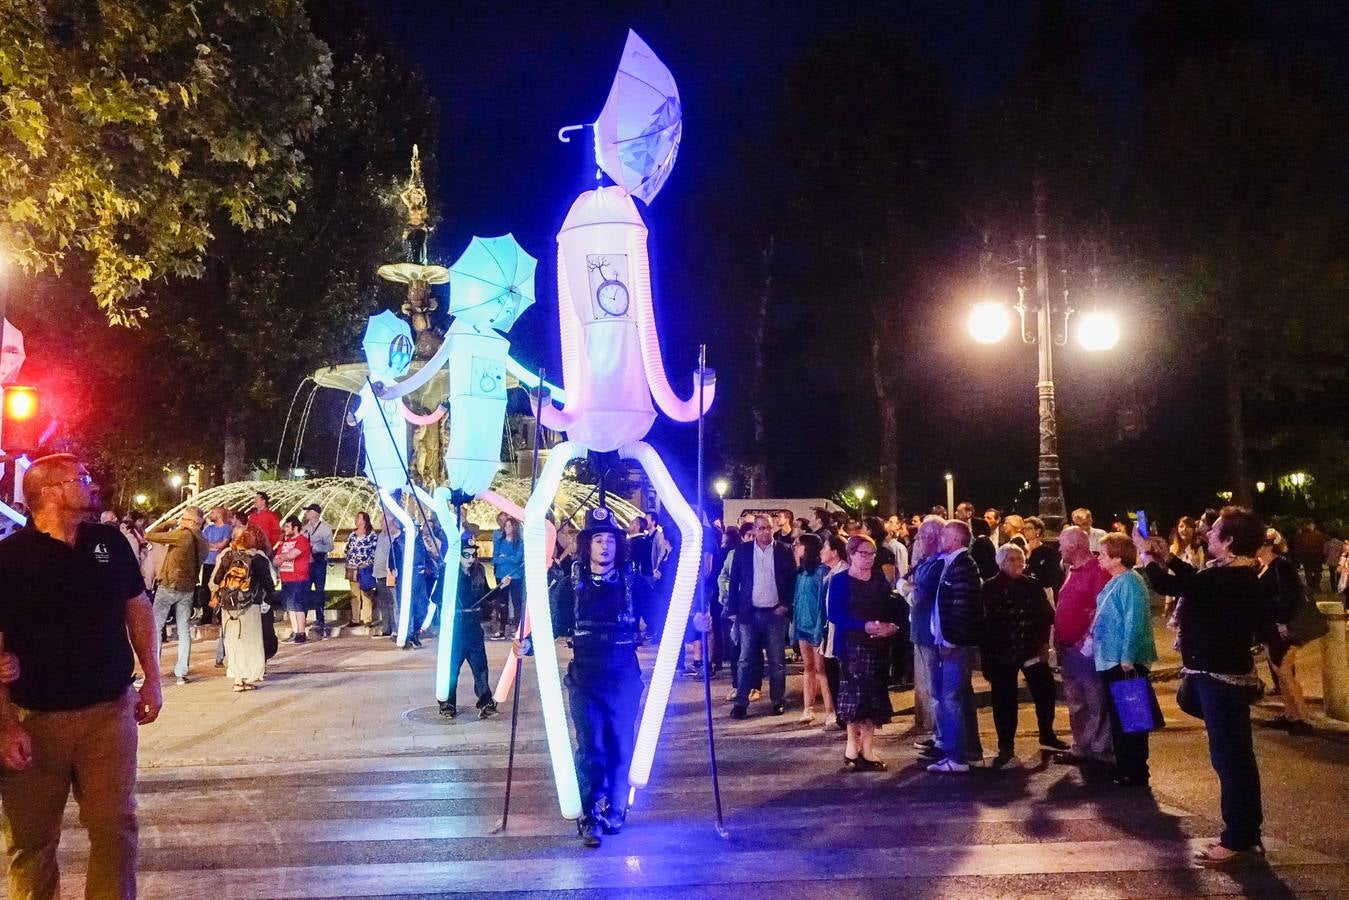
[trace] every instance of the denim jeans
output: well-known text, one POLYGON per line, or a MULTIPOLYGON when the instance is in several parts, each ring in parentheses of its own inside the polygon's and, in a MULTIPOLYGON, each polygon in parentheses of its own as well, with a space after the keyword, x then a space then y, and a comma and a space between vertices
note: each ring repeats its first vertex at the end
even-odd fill
POLYGON ((976 647, 939 647, 933 656, 930 674, 932 694, 936 709, 938 746, 947 757, 959 760, 982 757, 982 746, 979 737, 971 680, 971 676, 976 647))
POLYGON ((1210 760, 1220 782, 1220 804, 1224 827, 1219 842, 1227 849, 1241 851, 1260 843, 1262 819, 1260 780, 1253 744, 1248 696, 1245 690, 1203 674, 1184 676, 1191 682, 1208 737, 1210 760))
POLYGON ((747 707, 749 690, 760 688, 763 678, 765 652, 767 657, 770 698, 773 704, 783 703, 785 699, 786 671, 785 657, 786 639, 791 616, 777 613, 772 609, 753 608, 742 611, 738 625, 740 636, 739 676, 737 680, 737 707, 747 707))
POLYGON ((326 634, 326 590, 328 554, 312 553, 310 564, 310 576, 308 588, 311 603, 316 615, 316 624, 320 636, 326 634))
POLYGON ((172 607, 174 612, 177 632, 178 654, 173 674, 178 677, 185 677, 188 672, 192 637, 190 622, 194 592, 190 589, 185 591, 176 591, 161 585, 156 590, 154 602, 156 657, 160 650, 159 641, 163 625, 172 607))

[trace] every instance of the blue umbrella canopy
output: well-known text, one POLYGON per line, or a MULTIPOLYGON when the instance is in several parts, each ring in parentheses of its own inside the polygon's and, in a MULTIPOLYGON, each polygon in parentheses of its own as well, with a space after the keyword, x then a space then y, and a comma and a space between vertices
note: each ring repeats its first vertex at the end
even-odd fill
POLYGON ((497 237, 474 237, 461 255, 450 268, 451 293, 449 313, 477 325, 484 325, 507 332, 523 312, 535 302, 535 273, 537 260, 525 251, 511 234, 497 237))
POLYGON ((371 378, 378 381, 403 375, 411 365, 414 348, 410 324, 391 311, 385 310, 369 318, 362 342, 362 348, 369 366, 371 378))
POLYGON ((668 178, 676 158, 682 132, 682 109, 677 87, 670 71, 634 31, 629 30, 622 56, 606 102, 593 126, 596 160, 602 170, 617 184, 649 204, 668 178))

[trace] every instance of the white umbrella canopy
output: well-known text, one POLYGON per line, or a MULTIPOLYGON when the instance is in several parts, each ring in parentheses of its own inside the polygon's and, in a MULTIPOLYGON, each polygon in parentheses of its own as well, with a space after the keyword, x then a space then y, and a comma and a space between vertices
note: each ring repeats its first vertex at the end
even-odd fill
POLYGON ((461 255, 450 268, 451 295, 449 313, 473 323, 508 331, 522 313, 535 302, 535 275, 537 260, 524 250, 511 234, 487 238, 475 236, 461 255))
POLYGON ((407 371, 412 361, 413 353, 412 331, 408 323, 391 311, 386 310, 369 317, 361 345, 369 364, 371 378, 385 380, 390 377, 399 377, 407 371))
POLYGON ((596 160, 602 170, 617 184, 649 204, 667 180, 675 162, 682 133, 682 109, 677 87, 670 71, 634 31, 629 30, 619 67, 604 106, 593 126, 596 160))

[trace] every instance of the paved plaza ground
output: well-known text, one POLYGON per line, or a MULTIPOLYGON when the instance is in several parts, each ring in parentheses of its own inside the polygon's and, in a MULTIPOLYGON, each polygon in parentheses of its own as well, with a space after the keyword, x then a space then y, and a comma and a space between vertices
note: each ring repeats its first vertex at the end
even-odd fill
MULTIPOLYGON (((1344 896, 1349 890, 1349 739, 1329 728, 1304 739, 1261 728, 1257 738, 1265 788, 1269 866, 1224 874, 1190 866, 1190 852, 1216 833, 1217 794, 1201 724, 1176 710, 1170 685, 1159 686, 1169 727, 1153 737, 1153 793, 1084 784, 1077 770, 1047 762, 1035 751, 1033 718, 1025 707, 1018 744, 1026 767, 958 776, 930 776, 917 761, 907 713, 886 729, 879 746, 891 769, 883 774, 841 774, 842 736, 799 724, 799 673, 789 679, 789 714, 771 718, 764 700, 744 723, 727 720, 725 677, 713 682, 722 792, 729 838, 714 832, 700 680, 679 678, 650 789, 640 794, 628 828, 595 852, 579 848, 572 825, 557 816, 530 665, 526 665, 510 829, 493 834, 501 815, 509 718, 439 720, 431 693, 434 640, 418 651, 400 651, 385 640, 344 636, 281 649, 261 690, 237 695, 212 663, 213 642, 196 643, 190 685, 166 684, 163 716, 141 732, 141 895, 154 900, 222 900, 232 898, 440 897, 452 894, 637 897, 870 897, 929 896, 1121 898, 1193 896, 1344 896)), ((86 841, 71 804, 62 843, 63 894, 81 896, 86 841)), ((494 678, 508 645, 489 643, 494 678)), ((980 713, 986 748, 994 744, 988 709, 980 713)), ((896 694, 896 708, 912 711, 912 694, 896 694)))

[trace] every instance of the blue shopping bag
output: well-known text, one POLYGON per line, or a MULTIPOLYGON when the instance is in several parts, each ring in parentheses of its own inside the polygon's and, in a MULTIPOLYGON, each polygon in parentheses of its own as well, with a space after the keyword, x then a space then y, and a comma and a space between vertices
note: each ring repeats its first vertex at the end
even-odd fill
POLYGON ((1164 726, 1164 721, 1156 695, 1149 680, 1144 675, 1111 682, 1109 686, 1113 702, 1119 718, 1122 730, 1127 733, 1151 732, 1164 726))

